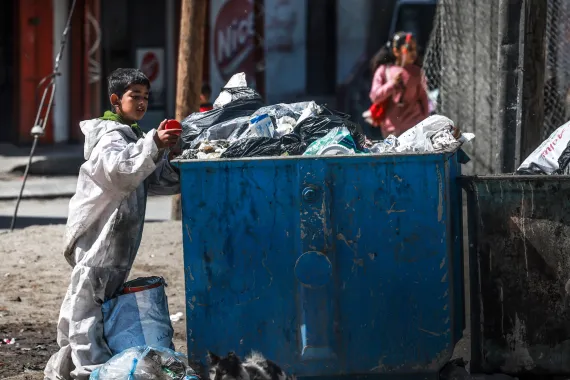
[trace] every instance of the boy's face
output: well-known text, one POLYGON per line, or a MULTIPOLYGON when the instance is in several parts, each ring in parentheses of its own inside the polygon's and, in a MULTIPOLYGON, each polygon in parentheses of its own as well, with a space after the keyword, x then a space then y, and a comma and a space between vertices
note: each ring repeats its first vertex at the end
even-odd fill
POLYGON ((124 119, 131 121, 140 121, 144 116, 148 106, 149 90, 146 86, 138 84, 130 86, 121 99, 115 94, 111 95, 110 101, 117 113, 124 119))

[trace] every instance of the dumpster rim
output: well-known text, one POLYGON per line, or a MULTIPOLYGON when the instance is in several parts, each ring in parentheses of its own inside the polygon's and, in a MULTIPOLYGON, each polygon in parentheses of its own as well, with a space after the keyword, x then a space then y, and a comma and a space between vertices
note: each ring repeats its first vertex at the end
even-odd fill
POLYGON ((396 153, 368 154, 360 154, 321 156, 312 155, 278 156, 254 157, 232 158, 195 159, 178 159, 176 158, 170 161, 170 163, 180 168, 182 164, 198 162, 202 163, 206 162, 211 163, 248 162, 255 161, 278 161, 297 160, 301 159, 306 160, 328 160, 338 158, 349 158, 362 159, 370 157, 380 158, 421 157, 431 157, 438 158, 440 157, 447 158, 451 157, 459 151, 461 147, 451 150, 443 150, 438 152, 396 153))
POLYGON ((462 183, 479 182, 486 182, 503 181, 507 180, 515 182, 529 181, 536 180, 547 181, 551 181, 570 180, 570 175, 546 175, 542 174, 532 175, 501 174, 500 174, 495 175, 478 175, 468 176, 462 175, 457 177, 457 180, 462 183))

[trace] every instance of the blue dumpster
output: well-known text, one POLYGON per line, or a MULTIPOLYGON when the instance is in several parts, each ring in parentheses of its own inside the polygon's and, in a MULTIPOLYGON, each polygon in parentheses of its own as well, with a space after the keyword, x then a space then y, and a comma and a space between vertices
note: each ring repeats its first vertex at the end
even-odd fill
POLYGON ((425 377, 435 376, 451 356, 455 344, 461 337, 464 325, 461 241, 461 192, 454 179, 461 173, 456 151, 439 154, 271 158, 229 160, 181 161, 177 164, 181 171, 185 271, 189 354, 191 359, 204 361, 207 349, 222 355, 232 350, 243 356, 254 349, 298 376, 321 376, 387 374, 421 374, 425 377))

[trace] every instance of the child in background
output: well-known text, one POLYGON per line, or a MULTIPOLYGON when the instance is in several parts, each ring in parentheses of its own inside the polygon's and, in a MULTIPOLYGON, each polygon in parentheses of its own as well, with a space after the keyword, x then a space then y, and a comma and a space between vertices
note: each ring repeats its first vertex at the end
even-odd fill
POLYGON ((127 279, 140 245, 145 216, 147 194, 173 195, 179 192, 179 175, 166 158, 168 150, 178 139, 177 131, 165 129, 166 119, 157 128, 145 135, 136 123, 143 118, 147 110, 150 85, 148 78, 140 71, 135 69, 117 69, 108 77, 108 94, 113 111, 106 111, 103 117, 81 122, 80 127, 85 136, 84 157, 86 161, 80 168, 76 192, 70 202, 65 237, 64 256, 72 267, 71 281, 61 307, 57 330, 57 340, 60 350, 50 358, 45 370, 45 378, 51 380, 88 379, 91 372, 111 358, 112 354, 104 339, 103 328, 102 303, 113 297, 127 279))
POLYGON ((200 112, 205 112, 209 111, 213 109, 213 105, 210 101, 211 95, 211 87, 206 83, 205 82, 202 86, 200 98, 200 112))
POLYGON ((384 138, 391 134, 397 137, 429 116, 429 107, 426 82, 421 68, 416 64, 417 56, 417 49, 416 42, 411 33, 399 32, 385 45, 373 59, 373 71, 375 72, 370 93, 370 99, 373 104, 369 112, 365 115, 375 127, 380 127, 384 138), (381 117, 376 118, 373 111, 380 111, 381 117))

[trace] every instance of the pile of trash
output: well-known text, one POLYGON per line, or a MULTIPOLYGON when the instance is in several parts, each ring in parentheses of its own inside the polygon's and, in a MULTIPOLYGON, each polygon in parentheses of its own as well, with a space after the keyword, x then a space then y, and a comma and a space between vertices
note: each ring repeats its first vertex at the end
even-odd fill
POLYGON ((475 137, 471 134, 461 134, 450 119, 439 115, 432 116, 397 138, 392 135, 380 143, 374 144, 367 139, 360 125, 349 120, 350 116, 318 104, 313 101, 288 104, 265 105, 260 95, 254 90, 248 87, 244 73, 239 73, 232 77, 214 103, 214 110, 202 113, 192 113, 181 122, 183 129, 177 150, 182 152, 177 159, 201 159, 313 155, 339 155, 430 152, 453 150, 475 137))
POLYGON ((570 175, 570 121, 561 126, 548 137, 535 151, 530 154, 517 170, 515 174, 532 175, 538 174, 553 175, 570 175))
POLYGON ((135 347, 125 350, 91 373, 90 380, 200 380, 198 373, 189 365, 185 355, 178 353, 166 348, 145 346, 143 347, 135 347))
POLYGON ((371 153, 424 153, 453 150, 474 139, 475 135, 471 133, 461 133, 459 129, 455 127, 453 121, 446 117, 441 115, 432 115, 421 122, 398 137, 391 135, 384 140, 370 148, 371 153))

